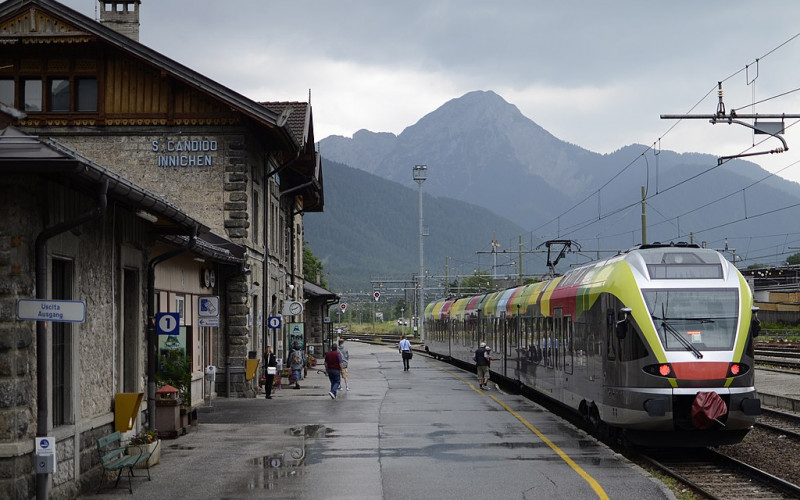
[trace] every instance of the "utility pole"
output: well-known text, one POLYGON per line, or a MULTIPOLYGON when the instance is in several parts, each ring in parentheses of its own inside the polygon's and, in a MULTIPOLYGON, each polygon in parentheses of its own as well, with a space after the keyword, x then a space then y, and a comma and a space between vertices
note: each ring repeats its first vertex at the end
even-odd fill
POLYGON ((424 269, 423 246, 424 231, 423 220, 423 208, 422 185, 427 177, 427 165, 415 165, 413 169, 413 179, 418 183, 419 189, 419 268, 419 304, 417 314, 417 318, 419 337, 421 341, 425 341, 423 315, 424 317, 424 269))

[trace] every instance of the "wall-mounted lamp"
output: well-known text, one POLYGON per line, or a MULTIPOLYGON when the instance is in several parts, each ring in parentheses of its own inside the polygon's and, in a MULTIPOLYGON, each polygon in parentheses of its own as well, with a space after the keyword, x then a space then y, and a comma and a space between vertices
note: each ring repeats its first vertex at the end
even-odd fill
POLYGON ((145 211, 140 209, 135 212, 136 216, 145 220, 152 223, 156 223, 158 221, 158 217, 145 211))

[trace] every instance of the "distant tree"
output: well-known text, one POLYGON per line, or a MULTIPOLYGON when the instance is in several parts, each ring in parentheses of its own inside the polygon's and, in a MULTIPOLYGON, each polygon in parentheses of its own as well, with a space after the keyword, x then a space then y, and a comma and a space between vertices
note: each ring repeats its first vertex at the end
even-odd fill
POLYGON ((750 270, 761 269, 766 267, 766 265, 761 263, 757 263, 750 265, 745 269, 750 270))
POLYGON ((409 310, 408 304, 404 298, 400 298, 397 302, 394 308, 394 313, 395 317, 399 318, 404 316, 409 310))
POLYGON ((800 253, 798 253, 792 255, 788 257, 786 261, 788 265, 796 265, 800 264, 800 253))
POLYGON ((482 294, 491 291, 495 291, 495 283, 488 271, 482 270, 474 271, 473 275, 462 279, 459 287, 463 293, 474 294, 482 294))
POLYGON ((305 279, 322 287, 327 289, 328 285, 326 280, 323 275, 323 265, 319 258, 314 255, 309 246, 307 241, 304 241, 303 250, 303 271, 305 279))

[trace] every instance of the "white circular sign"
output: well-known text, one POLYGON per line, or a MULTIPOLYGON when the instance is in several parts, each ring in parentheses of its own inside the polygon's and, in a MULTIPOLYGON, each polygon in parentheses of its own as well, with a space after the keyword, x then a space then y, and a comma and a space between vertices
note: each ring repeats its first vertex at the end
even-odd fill
POLYGON ((176 319, 175 315, 168 314, 164 314, 159 317, 158 324, 159 328, 162 332, 169 333, 177 331, 178 323, 176 319))
POLYGON ((280 328, 281 326, 281 318, 277 316, 272 316, 268 318, 268 324, 269 328, 280 328))

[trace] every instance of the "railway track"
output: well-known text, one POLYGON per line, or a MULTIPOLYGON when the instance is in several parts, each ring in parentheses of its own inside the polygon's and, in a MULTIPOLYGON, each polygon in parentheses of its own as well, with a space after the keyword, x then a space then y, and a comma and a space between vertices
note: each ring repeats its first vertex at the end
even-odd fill
POLYGON ((789 370, 800 370, 800 349, 796 346, 788 346, 784 347, 776 346, 762 346, 755 349, 755 356, 757 365, 776 367, 789 370))
POLYGON ((800 487, 739 461, 707 448, 692 450, 688 455, 686 450, 659 450, 640 454, 641 458, 654 467, 671 476, 711 499, 741 499, 746 498, 793 499, 800 498, 800 487))
POLYGON ((796 440, 800 441, 800 415, 793 413, 762 407, 762 414, 757 418, 756 426, 761 427, 776 432, 781 433, 796 440))

